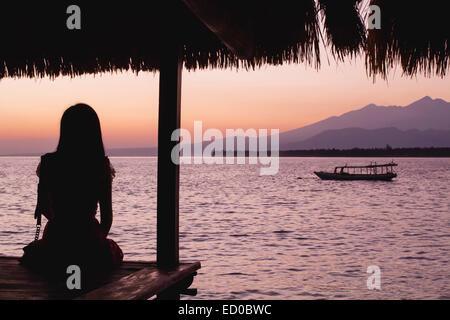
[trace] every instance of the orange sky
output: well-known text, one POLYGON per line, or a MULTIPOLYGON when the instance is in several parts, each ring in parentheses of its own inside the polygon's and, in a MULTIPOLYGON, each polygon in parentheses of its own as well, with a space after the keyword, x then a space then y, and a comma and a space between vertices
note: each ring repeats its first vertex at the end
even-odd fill
MULTIPOLYGON (((210 70, 183 73, 182 112, 182 126, 190 130, 195 120, 202 120, 204 129, 213 128, 224 130, 228 128, 278 128, 281 132, 299 127, 373 103, 381 105, 406 105, 426 95, 450 101, 449 79, 416 77, 412 79, 401 77, 401 71, 392 74, 388 82, 378 79, 376 83, 367 78, 363 62, 359 59, 337 64, 332 61, 329 66, 324 56, 321 71, 302 65, 291 65, 280 67, 265 67, 256 71, 210 70)), ((106 147, 139 147, 156 145, 158 89, 158 74, 141 73, 138 77, 131 73, 121 73, 74 78, 59 78, 55 80, 6 79, 0 80, 0 154, 52 151, 56 144, 60 117, 66 108, 78 102, 90 104, 98 113, 101 119, 106 147)))

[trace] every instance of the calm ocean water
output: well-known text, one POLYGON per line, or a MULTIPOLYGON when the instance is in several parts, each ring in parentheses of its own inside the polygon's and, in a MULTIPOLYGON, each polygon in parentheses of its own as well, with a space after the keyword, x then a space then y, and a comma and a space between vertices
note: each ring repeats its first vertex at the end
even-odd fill
MULTIPOLYGON (((218 166, 182 166, 181 173, 180 225, 180 255, 183 260, 201 260, 202 267, 192 287, 198 288, 198 299, 225 299, 450 299, 450 159, 397 159, 399 176, 394 182, 353 182, 321 181, 313 175, 313 170, 325 170, 341 164, 365 164, 372 159, 381 163, 392 159, 320 158, 282 158, 277 176, 259 176, 259 167, 250 165, 218 166), (376 265, 381 268, 381 291, 372 291, 367 288, 367 266, 376 265)), ((156 239, 156 158, 110 158, 117 171, 113 192, 114 222, 110 236, 120 244, 128 260, 155 260, 156 239)), ((21 256, 23 246, 34 238, 34 212, 37 178, 34 174, 39 158, 0 158, 0 254, 21 256)))

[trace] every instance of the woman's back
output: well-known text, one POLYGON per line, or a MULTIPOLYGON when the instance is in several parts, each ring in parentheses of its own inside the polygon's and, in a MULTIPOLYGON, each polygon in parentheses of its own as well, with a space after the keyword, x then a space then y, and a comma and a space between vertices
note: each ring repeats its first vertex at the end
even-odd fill
POLYGON ((75 159, 59 155, 57 152, 44 155, 41 160, 39 168, 40 186, 47 194, 49 198, 48 209, 52 211, 52 218, 56 221, 64 221, 76 223, 91 219, 95 216, 102 193, 106 192, 111 187, 113 171, 110 165, 109 159, 105 157, 98 159, 91 159, 79 157, 75 159))

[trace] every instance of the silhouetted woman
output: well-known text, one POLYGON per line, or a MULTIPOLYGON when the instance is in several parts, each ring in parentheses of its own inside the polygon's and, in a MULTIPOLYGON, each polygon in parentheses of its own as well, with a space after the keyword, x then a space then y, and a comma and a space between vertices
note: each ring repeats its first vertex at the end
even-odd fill
POLYGON ((68 265, 78 265, 84 271, 101 271, 113 268, 121 263, 123 259, 123 254, 120 248, 113 240, 107 239, 113 220, 112 205, 112 183, 115 173, 108 158, 105 154, 99 119, 95 111, 87 105, 79 104, 69 108, 65 111, 61 120, 60 139, 56 152, 42 156, 37 171, 39 177, 38 194, 38 200, 36 208, 36 216, 43 214, 48 220, 42 239, 34 242, 24 248, 25 253, 21 260, 22 264, 38 270, 51 272, 65 272, 68 265), (98 204, 100 204, 100 224, 96 217, 98 204))

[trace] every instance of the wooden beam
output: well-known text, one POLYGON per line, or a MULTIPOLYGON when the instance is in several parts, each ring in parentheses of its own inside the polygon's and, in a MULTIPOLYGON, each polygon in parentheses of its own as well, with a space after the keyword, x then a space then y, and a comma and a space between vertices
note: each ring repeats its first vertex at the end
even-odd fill
POLYGON ((177 267, 171 270, 165 271, 160 269, 150 268, 146 268, 122 278, 119 280, 108 284, 100 288, 90 292, 76 299, 79 300, 145 300, 166 290, 187 278, 191 277, 200 267, 200 262, 190 263, 181 264, 177 267))
POLYGON ((180 128, 181 102, 182 59, 181 54, 181 47, 174 38, 168 37, 167 43, 163 49, 160 66, 159 114, 158 143, 157 205, 157 261, 158 267, 168 269, 178 265, 179 261, 179 165, 173 162, 171 156, 172 150, 179 141, 171 141, 172 134, 175 130, 180 128))
POLYGON ((218 1, 214 2, 206 0, 182 0, 186 5, 197 17, 203 24, 207 27, 236 55, 241 58, 250 58, 254 57, 256 44, 255 45, 253 25, 248 14, 234 14, 243 8, 240 2, 231 3, 224 1, 218 1))

